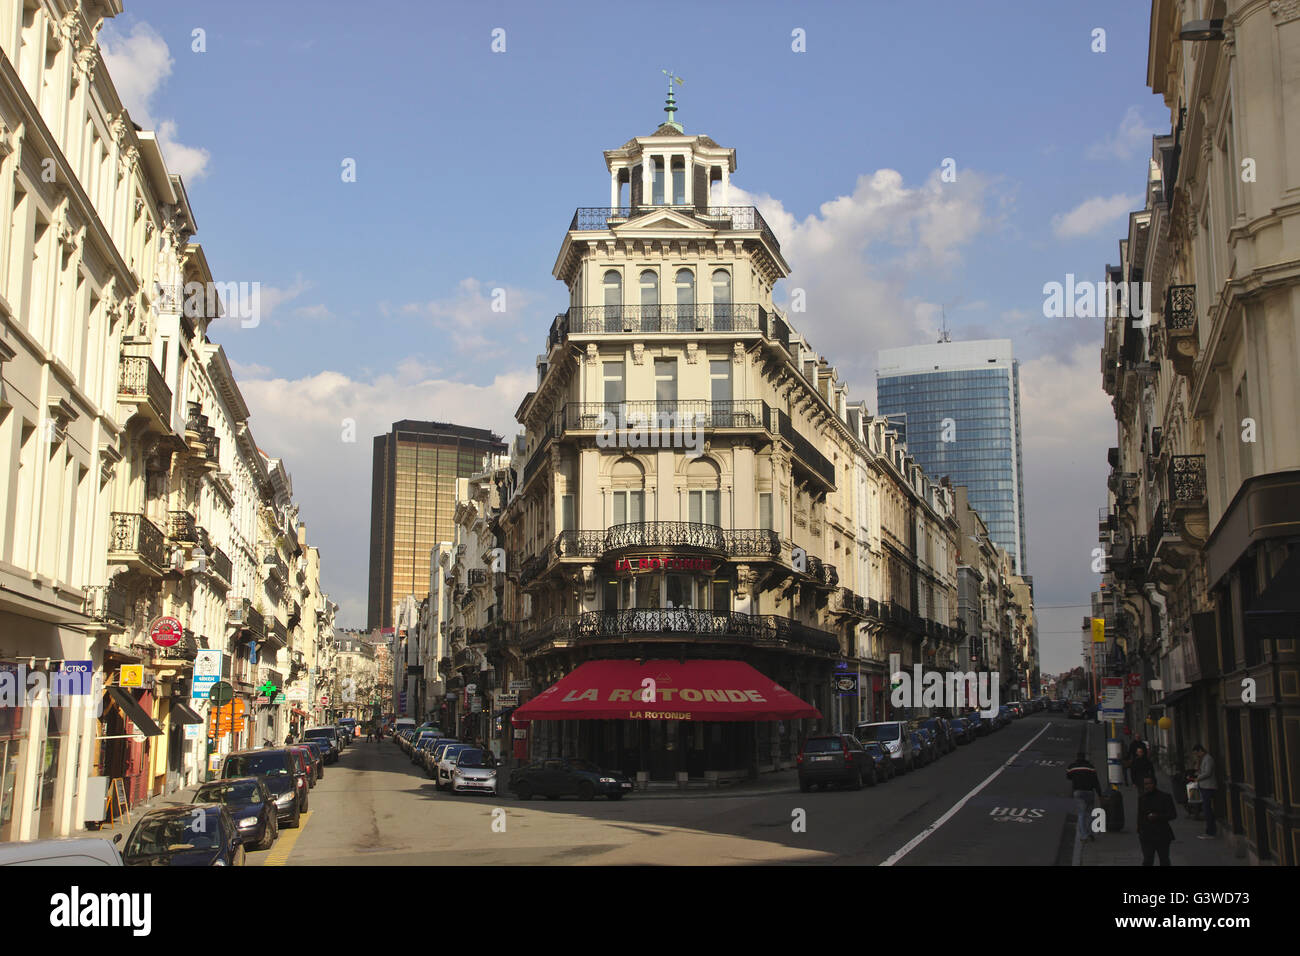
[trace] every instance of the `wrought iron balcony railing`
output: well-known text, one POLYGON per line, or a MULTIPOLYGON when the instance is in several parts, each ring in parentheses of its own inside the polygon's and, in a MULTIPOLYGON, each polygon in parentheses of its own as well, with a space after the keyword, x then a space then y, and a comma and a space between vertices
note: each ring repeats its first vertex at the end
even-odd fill
POLYGON ((254 639, 261 639, 266 631, 264 614, 255 607, 249 606, 245 615, 245 623, 241 629, 254 639))
POLYGON ((1195 295, 1195 285, 1175 285, 1167 287, 1165 309, 1165 326, 1172 331, 1192 330, 1196 322, 1195 295))
POLYGON ((125 626, 127 611, 127 595, 125 589, 115 584, 87 586, 83 612, 101 622, 125 626))
POLYGON ((687 608, 667 609, 633 609, 585 612, 574 617, 555 617, 523 635, 521 645, 527 648, 558 639, 570 641, 611 640, 633 641, 647 637, 666 638, 741 640, 753 643, 780 643, 831 653, 840 650, 839 640, 835 635, 790 619, 772 615, 762 616, 687 608))
POLYGON ((194 516, 186 511, 171 511, 168 515, 168 535, 174 542, 193 543, 198 543, 195 520, 194 516))
POLYGON ((570 231, 603 231, 621 225, 631 219, 665 210, 671 210, 696 220, 714 229, 742 231, 757 231, 773 250, 779 251, 779 245, 765 220, 756 208, 751 206, 708 206, 701 203, 696 205, 671 205, 657 204, 615 207, 578 207, 569 227, 570 231))
POLYGON ((732 557, 763 557, 773 559, 779 559, 781 555, 781 545, 779 536, 774 531, 765 529, 734 529, 724 531, 727 554, 732 557))
POLYGON ((278 577, 280 585, 288 584, 289 573, 287 564, 280 555, 277 548, 266 546, 263 550, 262 564, 272 577, 278 577))
POLYGON ((633 305, 604 305, 573 307, 568 310, 568 335, 686 333, 721 333, 759 331, 759 305, 755 303, 633 305))
POLYGON ((1206 472, 1205 455, 1176 455, 1171 457, 1171 464, 1169 474, 1169 498, 1175 508, 1203 506, 1206 500, 1206 472))
POLYGON ((123 561, 129 564, 139 564, 158 575, 167 565, 165 537, 162 531, 142 514, 114 512, 111 516, 111 525, 109 541, 109 559, 123 561))
POLYGON ((134 404, 141 410, 148 410, 152 419, 164 429, 170 429, 172 397, 171 391, 162 375, 148 356, 122 356, 120 367, 118 393, 119 401, 134 404))
POLYGON ((585 430, 621 431, 625 430, 666 431, 727 428, 766 429, 766 403, 760 400, 739 400, 714 402, 705 400, 684 400, 680 401, 636 401, 616 403, 569 403, 565 406, 563 427, 565 431, 585 430))
POLYGON ((233 572, 232 561, 220 547, 213 547, 208 558, 209 568, 214 576, 228 587, 232 584, 233 572))
POLYGON ((833 489, 835 488, 835 469, 833 464, 804 436, 796 431, 788 415, 778 409, 769 409, 769 431, 780 436, 791 443, 794 455, 809 471, 817 475, 833 489))

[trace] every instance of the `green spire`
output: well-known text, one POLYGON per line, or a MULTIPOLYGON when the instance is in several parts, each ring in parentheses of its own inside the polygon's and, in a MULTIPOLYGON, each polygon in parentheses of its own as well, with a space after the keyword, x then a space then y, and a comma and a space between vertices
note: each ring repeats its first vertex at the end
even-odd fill
POLYGON ((677 109, 674 96, 673 83, 675 82, 681 86, 684 81, 670 70, 661 70, 668 78, 667 98, 665 112, 669 115, 666 124, 680 132, 684 132, 683 127, 675 121, 675 113, 677 109))

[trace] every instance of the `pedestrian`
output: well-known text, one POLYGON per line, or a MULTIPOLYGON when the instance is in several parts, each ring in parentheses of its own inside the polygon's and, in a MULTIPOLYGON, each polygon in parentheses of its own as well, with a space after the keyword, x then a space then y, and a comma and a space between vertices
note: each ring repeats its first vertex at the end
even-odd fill
POLYGON ((1092 841, 1096 839, 1089 830, 1089 822, 1094 801, 1094 795, 1099 798, 1102 794, 1099 779, 1093 764, 1089 761, 1085 752, 1081 751, 1067 769, 1067 778, 1071 781, 1074 797, 1078 806, 1078 838, 1083 841, 1092 841))
POLYGON ((1139 796, 1137 808, 1137 831, 1143 856, 1143 866, 1152 866, 1156 855, 1160 858, 1160 866, 1170 866, 1169 848, 1175 836, 1169 822, 1176 817, 1176 808, 1171 795, 1159 790, 1153 772, 1142 777, 1143 793, 1139 796))
POLYGON ((286 736, 284 743, 287 746, 291 745, 293 741, 293 735, 291 730, 286 736))
POLYGON ((1155 769, 1153 764, 1148 755, 1146 744, 1141 744, 1136 747, 1131 762, 1131 773, 1136 786, 1142 789, 1144 779, 1150 775, 1154 775, 1155 769))
POLYGON ((1214 802, 1217 785, 1215 777, 1216 769, 1214 760, 1203 745, 1199 744, 1193 748, 1193 754, 1198 760, 1196 783, 1202 795, 1202 804, 1206 822, 1206 832, 1198 836, 1199 839, 1214 839, 1217 835, 1214 802))

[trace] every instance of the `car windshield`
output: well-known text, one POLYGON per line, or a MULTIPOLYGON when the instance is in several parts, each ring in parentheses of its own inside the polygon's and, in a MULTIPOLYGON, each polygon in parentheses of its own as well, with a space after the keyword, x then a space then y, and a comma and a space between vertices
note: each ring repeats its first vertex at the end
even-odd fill
POLYGON ((259 784, 250 781, 230 784, 209 784, 199 789, 193 802, 197 803, 218 802, 225 804, 247 804, 259 802, 263 799, 259 792, 259 784))
POLYGON ((286 757, 286 753, 282 751, 269 751, 265 752, 231 755, 227 760, 225 771, 227 776, 238 777, 258 775, 269 776, 288 776, 291 772, 286 757))
POLYGON ((598 772, 599 768, 594 764, 586 760, 580 759, 570 759, 568 762, 569 769, 574 770, 588 772, 598 772))
POLYGON ((336 731, 332 729, 313 729, 305 732, 304 737, 308 739, 318 738, 316 739, 328 740, 329 737, 336 736, 336 731))
POLYGON ((153 855, 195 849, 211 849, 217 847, 220 834, 218 820, 211 814, 206 812, 196 815, 187 812, 183 814, 148 817, 142 820, 132 835, 126 851, 128 855, 153 855))
POLYGON ((463 745, 451 745, 444 750, 442 756, 444 759, 449 758, 453 758, 461 751, 467 748, 463 745))
POLYGON ((830 737, 823 738, 813 738, 808 740, 805 745, 804 750, 807 753, 823 753, 840 752, 844 749, 841 742, 838 738, 830 737))
POLYGON ((869 733, 873 732, 876 740, 881 741, 894 741, 900 738, 899 724, 882 724, 874 727, 863 728, 869 733))
POLYGON ((473 750, 464 750, 459 752, 456 761, 459 767, 483 767, 483 751, 475 749, 473 750))

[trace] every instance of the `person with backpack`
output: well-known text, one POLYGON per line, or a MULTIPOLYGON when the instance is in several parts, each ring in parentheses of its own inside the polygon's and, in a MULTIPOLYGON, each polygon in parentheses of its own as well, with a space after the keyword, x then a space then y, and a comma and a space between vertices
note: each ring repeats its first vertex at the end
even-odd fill
POLYGON ((1139 798, 1137 808, 1137 832, 1143 856, 1143 866, 1152 866, 1156 855, 1160 858, 1160 866, 1170 866, 1169 849, 1175 836, 1169 822, 1176 817, 1176 808, 1171 794, 1158 790, 1153 772, 1142 777, 1143 792, 1139 798))
POLYGON ((1084 841, 1095 841, 1088 825, 1094 803, 1094 794, 1098 799, 1103 795, 1097 773, 1093 765, 1088 759, 1086 753, 1081 751, 1067 769, 1066 774, 1072 785, 1074 797, 1078 805, 1078 837, 1084 841))

